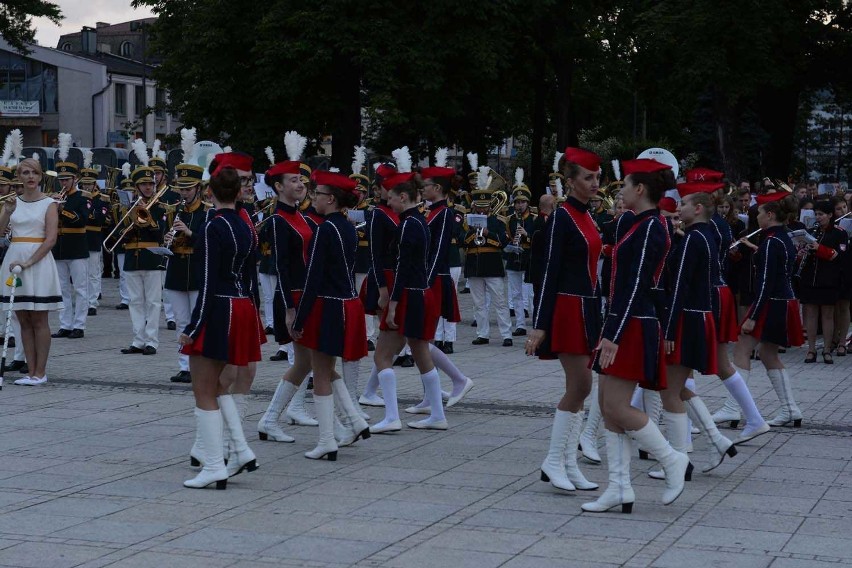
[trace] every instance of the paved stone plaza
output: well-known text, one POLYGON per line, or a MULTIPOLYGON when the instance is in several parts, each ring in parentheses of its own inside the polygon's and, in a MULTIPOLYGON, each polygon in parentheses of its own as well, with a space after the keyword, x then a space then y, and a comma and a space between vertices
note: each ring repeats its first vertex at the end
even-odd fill
MULTIPOLYGON (((63 567, 387 566, 396 568, 605 566, 826 568, 852 564, 852 357, 836 358, 836 365, 803 365, 804 349, 785 354, 805 421, 801 429, 779 428, 749 444, 708 476, 697 471, 682 497, 668 508, 657 503, 663 486, 645 475, 653 462, 632 461, 637 502, 632 515, 580 513, 580 504, 599 492, 564 494, 539 481, 538 468, 546 452, 552 408, 562 392, 556 363, 526 359, 519 340, 514 348, 501 348, 495 328, 490 346, 472 347, 470 296, 461 296, 464 317, 453 359, 477 384, 465 400, 447 413, 451 428, 446 432, 407 431, 377 436, 340 451, 337 462, 307 460, 301 455, 316 445, 316 428, 287 427, 298 438, 295 444, 258 442, 254 427, 287 363, 261 362, 245 431, 262 468, 230 480, 227 491, 183 489, 182 481, 194 475, 187 458, 194 436, 193 399, 189 389, 167 381, 176 370, 176 337, 162 325, 160 350, 156 356, 120 355, 132 337, 128 312, 115 310, 117 280, 107 280, 100 315, 89 319, 85 340, 54 339, 47 387, 12 386, 17 374, 9 374, 0 396, 0 512, 0 566, 63 567)), ((769 417, 777 402, 761 366, 750 383, 759 406, 769 417)), ((401 404, 406 405, 420 394, 420 380, 412 369, 398 369, 401 404)), ((698 380, 700 392, 713 410, 725 392, 715 379, 698 380)), ((581 465, 588 479, 606 484, 606 466, 581 465)), ((705 442, 698 436, 693 460, 700 465, 705 442)), ((272 354, 276 346, 267 344, 263 356, 272 354)), ((368 409, 375 418, 382 409, 368 409)))

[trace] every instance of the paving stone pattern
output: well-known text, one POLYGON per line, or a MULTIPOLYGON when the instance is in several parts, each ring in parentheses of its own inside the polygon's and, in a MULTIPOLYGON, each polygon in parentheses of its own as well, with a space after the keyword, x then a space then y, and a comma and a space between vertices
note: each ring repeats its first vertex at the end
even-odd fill
MULTIPOLYGON (((119 354, 132 338, 128 311, 115 311, 117 280, 105 280, 104 302, 81 340, 54 339, 47 387, 13 387, 14 374, 8 374, 0 398, 0 566, 43 567, 259 567, 286 566, 490 567, 521 568, 564 566, 825 568, 852 565, 852 391, 849 378, 852 358, 836 358, 836 365, 803 365, 804 349, 784 354, 805 419, 802 429, 780 428, 746 446, 709 476, 697 472, 681 498, 668 508, 658 504, 663 485, 646 476, 652 462, 632 461, 632 472, 637 499, 633 515, 580 513, 580 503, 595 498, 598 492, 561 493, 538 480, 538 467, 546 452, 552 408, 561 395, 563 379, 555 363, 535 361, 522 355, 522 337, 513 348, 503 348, 495 334, 490 346, 472 347, 470 296, 460 295, 464 316, 453 359, 477 384, 465 400, 447 413, 452 428, 446 432, 407 431, 372 438, 340 451, 338 462, 312 461, 301 456, 316 443, 316 428, 286 427, 297 439, 295 444, 258 442, 254 427, 287 363, 261 362, 245 430, 262 468, 230 480, 227 491, 183 489, 182 481, 194 475, 186 455, 194 437, 193 400, 188 388, 167 382, 176 368, 176 337, 162 322, 160 352, 154 356, 119 354)), ((759 406, 769 417, 778 404, 761 366, 750 383, 759 406)), ((421 394, 420 382, 414 369, 397 369, 401 404, 406 405, 421 394)), ((716 378, 699 377, 699 390, 711 409, 720 405, 725 391, 716 378)), ((587 478, 605 485, 606 466, 581 465, 587 478)), ((706 442, 698 436, 692 460, 700 463, 706 442)), ((276 347, 267 343, 263 356, 273 355, 276 347)), ((367 410, 375 418, 381 418, 381 409, 367 410)))

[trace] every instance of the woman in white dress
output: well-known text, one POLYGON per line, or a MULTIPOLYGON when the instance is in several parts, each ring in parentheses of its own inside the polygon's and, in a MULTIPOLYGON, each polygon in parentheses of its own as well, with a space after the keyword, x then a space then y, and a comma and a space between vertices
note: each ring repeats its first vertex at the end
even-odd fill
POLYGON ((23 191, 17 199, 5 202, 0 213, 0 235, 10 226, 12 231, 11 244, 0 268, 0 303, 9 304, 9 288, 5 283, 15 266, 20 266, 22 271, 19 276, 23 285, 16 289, 14 309, 21 325, 21 338, 31 374, 14 382, 19 385, 39 385, 47 382, 46 367, 51 341, 47 312, 62 309, 60 284, 55 262, 51 251, 56 241, 58 228, 58 206, 53 199, 41 193, 40 188, 43 173, 39 162, 32 159, 25 159, 17 166, 16 175, 23 184, 23 191))

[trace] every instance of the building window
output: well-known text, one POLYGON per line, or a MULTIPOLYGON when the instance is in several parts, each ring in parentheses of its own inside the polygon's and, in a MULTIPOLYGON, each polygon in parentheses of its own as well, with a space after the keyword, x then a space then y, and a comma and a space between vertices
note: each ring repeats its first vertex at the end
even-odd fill
POLYGON ((126 116, 127 112, 127 90, 125 84, 116 83, 115 86, 115 115, 126 116))
POLYGON ((135 86, 135 115, 138 117, 143 117, 145 114, 146 103, 143 88, 140 86, 135 86))
POLYGON ((158 119, 164 119, 166 114, 166 101, 165 90, 157 88, 156 91, 156 102, 155 100, 156 109, 155 114, 158 119))
POLYGON ((133 44, 128 41, 123 41, 120 46, 120 55, 124 57, 131 58, 133 55, 133 44))
POLYGON ((66 42, 62 44, 61 49, 62 50, 68 52, 72 51, 72 45, 70 42, 66 42))

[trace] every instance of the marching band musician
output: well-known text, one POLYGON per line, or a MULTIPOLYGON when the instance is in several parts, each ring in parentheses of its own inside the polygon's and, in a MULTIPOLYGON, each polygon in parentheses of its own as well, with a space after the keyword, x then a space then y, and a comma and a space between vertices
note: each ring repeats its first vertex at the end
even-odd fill
POLYGON ((598 485, 587 480, 577 466, 577 450, 583 422, 583 404, 592 387, 592 376, 589 366, 589 359, 600 332, 601 303, 597 269, 602 247, 601 240, 589 209, 589 199, 597 193, 601 172, 599 156, 585 149, 569 147, 564 152, 564 178, 570 190, 567 199, 555 209, 544 229, 543 274, 540 296, 533 315, 533 329, 525 345, 526 354, 533 355, 537 351, 542 359, 559 358, 565 377, 565 391, 555 411, 548 454, 541 466, 541 480, 565 491, 598 489, 598 485))
POLYGON ((61 134, 58 154, 62 160, 55 165, 61 189, 60 195, 64 197, 64 203, 59 202, 59 227, 57 241, 53 249, 53 253, 62 286, 63 308, 60 312, 60 328, 50 337, 57 338, 83 338, 89 306, 88 281, 89 254, 86 225, 92 205, 90 201, 76 186, 78 164, 66 160, 71 139, 63 139, 61 134))
POLYGON ((448 426, 443 407, 440 378, 430 355, 430 345, 441 309, 440 300, 432 295, 428 281, 430 233, 419 207, 419 179, 411 170, 407 146, 394 152, 400 172, 381 181, 388 190, 388 203, 400 220, 394 241, 398 242, 396 267, 388 279, 389 288, 382 295, 379 303, 382 313, 375 355, 375 364, 385 403, 385 419, 369 428, 374 434, 401 430, 397 402, 396 376, 392 366, 393 358, 407 342, 419 371, 426 398, 429 404, 430 417, 406 424, 413 429, 447 430, 448 426))
MULTIPOLYGON (((386 164, 378 164, 376 168, 376 182, 379 187, 379 198, 370 215, 368 226, 368 238, 370 250, 370 265, 368 275, 359 291, 367 314, 380 316, 383 311, 380 305, 386 305, 388 290, 392 288, 398 243, 395 241, 399 218, 397 214, 388 204, 388 190, 383 181, 396 174, 396 168, 386 164)), ((379 382, 377 366, 374 364, 359 403, 363 405, 382 407, 386 404, 377 393, 379 382)), ((402 428, 399 424, 397 430, 402 428)))
MULTIPOLYGON (((360 291, 368 275, 371 263, 370 258, 370 242, 368 236, 368 229, 372 212, 371 200, 368 198, 370 181, 368 177, 363 173, 359 164, 360 156, 356 148, 356 158, 353 164, 353 171, 349 177, 356 181, 356 189, 359 195, 358 203, 352 210, 363 211, 365 225, 356 228, 358 239, 358 247, 355 262, 355 275, 356 289, 360 291)), ((365 314, 368 351, 374 351, 376 331, 375 315, 365 314)))
POLYGON ((202 257, 198 297, 190 321, 180 337, 181 352, 189 356, 196 404, 195 412, 202 469, 196 477, 184 482, 184 487, 203 488, 215 482, 217 489, 225 489, 229 477, 258 468, 255 455, 246 443, 237 406, 232 396, 226 392, 230 385, 220 383, 225 365, 243 367, 260 359, 260 347, 265 340, 256 303, 256 241, 253 228, 248 226, 235 209, 240 187, 239 172, 225 160, 220 160, 219 165, 214 165, 210 181, 215 214, 203 228, 198 240, 198 254, 202 257), (224 461, 223 444, 226 431, 232 446, 227 467, 224 461))
MULTIPOLYGON (((130 301, 124 269, 124 265, 125 251, 123 242, 119 242, 112 251, 115 258, 114 262, 117 268, 119 276, 119 292, 120 302, 114 308, 118 310, 128 310, 130 301)), ((120 184, 120 190, 130 195, 134 194, 134 187, 131 172, 131 167, 129 162, 125 162, 122 166, 122 174, 123 178, 120 184)), ((120 199, 114 202, 111 208, 111 225, 114 226, 120 222, 127 209, 121 205, 120 199)))
MULTIPOLYGON (((311 240, 313 236, 313 225, 300 209, 300 203, 306 198, 306 189, 301 172, 300 156, 306 142, 288 132, 285 136, 285 144, 289 160, 276 163, 265 174, 265 184, 275 189, 277 200, 275 212, 267 223, 272 233, 272 253, 275 265, 277 285, 273 307, 275 340, 281 346, 292 342, 290 331, 304 287, 311 240)), ((257 427, 260 439, 281 442, 294 442, 294 438, 284 432, 278 421, 285 408, 295 399, 299 399, 298 406, 302 408, 307 384, 304 380, 311 370, 310 351, 298 342, 293 342, 293 361, 278 384, 271 400, 257 427)))
POLYGON ((355 181, 339 173, 315 171, 310 178, 316 186, 314 202, 317 211, 325 220, 319 224, 311 241, 303 293, 297 307, 294 320, 288 319, 292 336, 297 343, 308 350, 314 375, 314 398, 319 426, 319 440, 316 448, 304 454, 306 458, 336 460, 338 448, 334 431, 334 410, 337 405, 343 417, 344 426, 351 430, 349 443, 370 437, 369 427, 356 407, 345 383, 334 372, 336 358, 341 357, 345 363, 359 360, 367 355, 366 334, 363 307, 354 284, 354 268, 357 240, 354 228, 343 214, 344 209, 355 205, 358 195, 355 181))
POLYGON ((79 184, 83 194, 89 198, 91 203, 86 223, 86 235, 88 247, 88 316, 96 316, 101 292, 101 283, 103 271, 103 251, 104 227, 109 225, 110 219, 110 201, 99 190, 97 183, 98 171, 90 167, 80 169, 81 176, 79 184))
MULTIPOLYGON (((682 183, 678 188, 682 197, 679 210, 684 227, 684 235, 669 257, 672 283, 663 326, 666 342, 666 389, 661 393, 667 438, 673 449, 686 454, 689 434, 689 418, 708 438, 709 461, 703 469, 706 473, 719 466, 726 455, 733 456, 738 452, 730 440, 720 434, 710 414, 703 402, 687 385, 687 379, 693 370, 706 375, 718 374, 717 357, 718 339, 714 314, 714 298, 720 277, 719 252, 715 232, 709 221, 715 211, 713 197, 694 184, 689 190, 682 183)), ((648 475, 658 479, 664 478, 664 473, 653 469, 648 475)), ((689 481, 690 472, 689 468, 686 475, 689 481)))
MULTIPOLYGON (((167 259, 164 293, 173 307, 177 328, 182 331, 188 324, 199 294, 198 274, 201 269, 195 251, 195 246, 202 231, 207 216, 207 212, 201 198, 201 188, 203 168, 192 163, 182 163, 177 166, 174 188, 180 193, 182 199, 173 207, 171 215, 171 229, 164 238, 164 245, 170 248, 172 255, 167 259)), ((190 383, 189 356, 182 354, 178 354, 179 372, 170 378, 171 382, 190 383)))
MULTIPOLYGON (((715 209, 709 219, 709 223, 716 247, 719 270, 712 269, 711 273, 714 280, 712 292, 712 306, 717 338, 716 358, 717 374, 730 395, 730 403, 726 402, 725 412, 733 413, 732 420, 739 420, 741 409, 746 417, 746 426, 733 443, 740 444, 768 432, 769 427, 758 409, 741 372, 734 367, 729 358, 727 344, 737 342, 738 328, 735 297, 725 279, 733 236, 731 226, 718 210, 718 204, 725 204, 723 173, 705 168, 697 168, 686 172, 686 182, 678 184, 677 188, 682 196, 703 192, 712 196, 715 209)), ((718 412, 712 416, 714 423, 723 422, 718 412)), ((701 425, 694 417, 690 416, 692 422, 701 425)), ((713 431, 708 424, 706 430, 713 431)), ((696 198, 703 201, 702 196, 696 198)))
POLYGON ((546 193, 539 198, 538 214, 535 220, 532 233, 530 237, 530 260, 525 279, 532 285, 533 291, 533 307, 537 306, 543 274, 543 267, 545 255, 544 247, 545 237, 544 229, 555 208, 556 200, 553 194, 546 193))
POLYGON ((127 236, 122 240, 125 250, 123 268, 125 272, 130 302, 130 314, 133 327, 134 338, 128 347, 121 349, 121 354, 135 354, 152 355, 157 353, 158 344, 159 320, 162 298, 161 256, 147 249, 162 246, 167 214, 160 203, 151 203, 155 196, 153 170, 145 165, 140 165, 133 171, 131 176, 135 189, 141 198, 140 204, 130 208, 130 214, 125 222, 125 226, 129 227, 127 236))
POLYGON ((490 326, 486 294, 487 293, 496 312, 499 330, 505 348, 512 346, 511 323, 508 306, 505 278, 505 269, 502 256, 503 250, 510 241, 505 221, 490 211, 492 191, 488 188, 491 168, 487 166, 480 166, 477 173, 477 187, 471 192, 473 213, 487 216, 487 228, 468 227, 465 238, 466 253, 464 274, 468 280, 475 309, 475 315, 477 326, 477 337, 473 340, 472 345, 484 345, 489 343, 490 326))
POLYGON ((734 364, 746 374, 750 373, 752 352, 759 342, 760 360, 764 367, 781 404, 778 414, 768 423, 772 426, 801 425, 802 415, 794 399, 789 373, 778 356, 778 347, 800 346, 804 342, 800 315, 799 302, 794 296, 791 283, 796 263, 796 253, 795 248, 784 226, 791 216, 796 214, 798 206, 796 197, 782 190, 757 196, 758 206, 757 222, 762 232, 760 246, 746 244, 755 251, 753 256, 755 264, 755 297, 741 326, 741 333, 734 350, 734 364))
POLYGON ((613 251, 611 294, 600 340, 593 358, 593 369, 599 373, 600 402, 606 425, 606 445, 609 473, 609 483, 606 490, 596 501, 581 505, 584 511, 603 512, 619 506, 624 513, 631 513, 634 495, 630 480, 630 437, 654 455, 662 465, 666 475, 666 486, 662 500, 666 505, 677 499, 683 491, 689 458, 671 447, 654 422, 643 412, 629 405, 637 381, 642 387, 660 390, 666 388, 665 358, 661 326, 657 318, 662 315, 664 289, 661 280, 671 242, 667 226, 657 207, 665 191, 675 185, 670 167, 651 159, 636 159, 621 163, 626 180, 621 196, 629 211, 620 217, 616 235, 617 243, 613 251))
MULTIPOLYGON (((264 330, 267 335, 274 335, 273 306, 277 279, 272 252, 272 237, 271 226, 268 220, 264 220, 275 211, 268 211, 265 218, 258 221, 262 224, 258 232, 260 261, 258 267, 258 275, 262 296, 264 321, 265 325, 264 330)), ((268 359, 274 361, 287 360, 286 352, 282 348, 268 359)), ((275 200, 274 194, 267 199, 275 200)), ((270 202, 264 202, 264 209, 270 202)))
MULTIPOLYGON (((14 352, 13 359, 2 369, 6 372, 19 372, 26 376, 29 372, 25 358, 23 342, 21 338, 21 326, 16 314, 13 310, 12 317, 12 328, 9 335, 2 340, 7 343, 11 347, 14 342, 14 352)), ((0 163, 0 197, 15 192, 17 186, 12 183, 17 182, 14 171, 14 166, 7 163, 0 163)), ((0 248, 0 263, 5 256, 11 243, 11 228, 7 226, 7 229, 2 240, 2 248, 0 248)), ((10 132, 9 136, 13 136, 10 132)))
POLYGON ((833 365, 832 346, 834 335, 834 308, 839 298, 841 284, 842 252, 846 249, 848 238, 846 231, 835 226, 835 206, 830 200, 819 200, 814 205, 816 224, 809 231, 816 241, 808 244, 800 261, 798 272, 799 287, 798 296, 803 308, 807 334, 808 350, 804 363, 813 363, 817 360, 816 346, 816 338, 818 334, 818 319, 821 320, 824 343, 822 358, 824 363, 833 365))
POLYGON ((528 268, 530 259, 530 238, 534 231, 535 220, 537 216, 530 211, 529 204, 531 197, 530 189, 523 183, 523 172, 522 168, 517 168, 515 177, 516 183, 512 193, 512 200, 514 213, 509 219, 509 230, 510 242, 522 250, 518 252, 514 251, 505 253, 506 261, 506 271, 508 279, 508 293, 514 307, 516 326, 511 336, 523 336, 527 334, 526 327, 526 313, 532 313, 532 287, 524 282, 524 276, 528 268))
MULTIPOLYGON (((148 161, 148 166, 153 170, 154 188, 154 194, 161 194, 159 202, 164 205, 173 205, 180 201, 180 193, 168 184, 167 170, 167 166, 165 158, 165 152, 160 150, 161 141, 158 139, 154 141, 152 149, 152 154, 148 161)), ((174 310, 168 297, 164 296, 162 301, 164 313, 168 330, 175 330, 179 329, 176 324, 174 310)), ((165 285, 166 272, 161 272, 161 278, 163 278, 163 285, 165 285)))
MULTIPOLYGON (((462 205, 452 203, 452 193, 447 203, 453 214, 452 230, 448 250, 448 264, 454 290, 457 290, 463 267, 461 248, 464 237, 464 231, 463 227, 466 210, 462 205)), ((457 322, 450 322, 441 316, 436 329, 434 345, 444 353, 448 355, 454 353, 454 344, 456 340, 457 322)))

